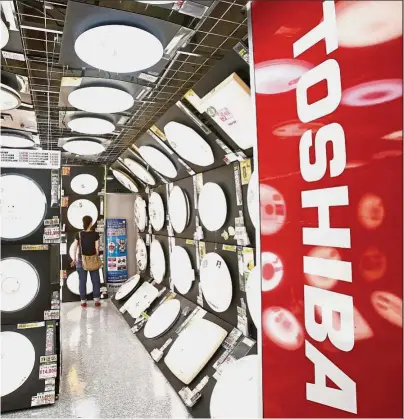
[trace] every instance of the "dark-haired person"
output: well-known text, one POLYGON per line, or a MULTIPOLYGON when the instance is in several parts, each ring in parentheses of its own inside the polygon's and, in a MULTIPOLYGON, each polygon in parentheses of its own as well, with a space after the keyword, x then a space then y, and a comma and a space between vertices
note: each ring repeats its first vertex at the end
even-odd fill
MULTIPOLYGON (((83 216, 83 231, 76 233, 73 250, 74 258, 72 262, 72 266, 75 266, 79 276, 79 288, 82 308, 87 306, 87 291, 86 293, 88 271, 83 269, 82 260, 82 255, 88 256, 99 255, 99 241, 100 237, 98 233, 92 230, 93 224, 93 219, 89 216, 83 216), (75 258, 78 253, 78 259, 75 258)), ((100 307, 100 279, 99 270, 95 271, 90 271, 91 280, 93 285, 93 295, 95 303, 95 306, 100 307)))

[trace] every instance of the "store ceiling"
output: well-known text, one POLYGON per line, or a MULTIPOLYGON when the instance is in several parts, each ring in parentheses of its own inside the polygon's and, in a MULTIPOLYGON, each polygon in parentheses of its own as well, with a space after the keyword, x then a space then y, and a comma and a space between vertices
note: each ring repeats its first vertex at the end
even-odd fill
MULTIPOLYGON (((118 125, 115 131, 111 134, 103 136, 109 143, 107 150, 96 158, 97 162, 111 164, 145 131, 208 72, 220 59, 240 41, 247 39, 247 25, 246 0, 195 1, 210 5, 205 15, 201 18, 195 18, 164 7, 139 3, 133 0, 110 1, 106 0, 86 0, 79 3, 112 8, 160 19, 192 30, 189 43, 182 49, 177 51, 167 63, 157 79, 151 82, 120 74, 109 74, 109 77, 117 80, 135 82, 150 88, 150 92, 126 114, 126 123, 118 125)), ((1 58, 3 70, 28 77, 31 91, 32 103, 36 116, 39 136, 42 148, 52 150, 59 150, 60 138, 72 136, 72 132, 60 124, 60 113, 67 109, 60 106, 60 95, 62 78, 71 77, 99 77, 103 75, 97 70, 74 69, 60 63, 60 57, 63 32, 66 22, 67 0, 46 1, 32 0, 18 0, 14 2, 22 38, 23 57, 1 58)), ((87 158, 70 156, 65 158, 65 163, 80 163, 87 158)), ((90 160, 94 164, 93 156, 90 160)))

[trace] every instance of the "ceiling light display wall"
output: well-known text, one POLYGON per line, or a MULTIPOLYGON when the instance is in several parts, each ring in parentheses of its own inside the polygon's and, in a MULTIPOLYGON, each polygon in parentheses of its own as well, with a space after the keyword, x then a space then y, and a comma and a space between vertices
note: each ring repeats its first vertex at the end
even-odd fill
POLYGON ((29 135, 25 135, 21 133, 1 132, 0 141, 0 147, 14 148, 18 149, 19 148, 32 148, 35 144, 34 140, 29 135))
POLYGON ((94 140, 88 139, 78 139, 74 140, 70 140, 63 145, 64 150, 71 153, 85 156, 90 155, 94 155, 99 154, 105 151, 105 146, 99 142, 94 140))
POLYGON ((67 124, 70 129, 77 132, 85 134, 99 135, 108 134, 114 131, 115 127, 113 123, 105 119, 93 116, 89 117, 78 117, 70 120, 67 124))
POLYGON ((3 83, 0 83, 0 110, 2 111, 11 110, 17 108, 21 103, 21 97, 19 93, 14 89, 8 86, 3 83))
POLYGON ((135 104, 132 95, 123 90, 111 87, 101 86, 88 86, 77 89, 70 93, 68 99, 70 104, 74 107, 83 111, 95 113, 115 113, 122 112, 130 108, 135 104))
POLYGON ((103 25, 88 30, 84 32, 76 39, 74 48, 77 55, 84 62, 93 67, 106 71, 118 73, 129 73, 139 71, 154 66, 163 56, 163 45, 157 37, 146 31, 132 26, 122 25, 103 25))

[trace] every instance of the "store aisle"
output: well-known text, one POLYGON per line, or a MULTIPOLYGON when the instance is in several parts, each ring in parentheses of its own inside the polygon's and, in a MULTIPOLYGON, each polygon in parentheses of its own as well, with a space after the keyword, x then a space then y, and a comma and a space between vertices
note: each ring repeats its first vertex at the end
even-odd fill
POLYGON ((101 309, 93 307, 90 301, 88 309, 83 309, 76 303, 64 303, 62 316, 63 350, 63 372, 61 394, 59 399, 54 406, 21 411, 1 415, 5 418, 120 418, 186 418, 190 417, 178 396, 155 365, 141 344, 132 333, 124 320, 111 302, 105 301, 101 309))

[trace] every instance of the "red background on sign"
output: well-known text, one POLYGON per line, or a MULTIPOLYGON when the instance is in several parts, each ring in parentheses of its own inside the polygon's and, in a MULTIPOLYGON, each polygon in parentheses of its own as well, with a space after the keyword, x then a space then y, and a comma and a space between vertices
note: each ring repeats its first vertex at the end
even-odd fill
MULTIPOLYGON (((372 336, 356 340, 353 350, 347 353, 334 348, 328 339, 323 343, 314 342, 305 331, 303 336, 357 383, 358 417, 403 417, 403 347, 402 314, 397 313, 399 305, 392 308, 399 320, 389 321, 375 310, 370 297, 377 291, 388 292, 398 297, 402 305, 403 287, 402 203, 403 193, 402 133, 394 140, 382 139, 386 135, 403 129, 402 112, 402 96, 394 100, 371 106, 346 106, 341 103, 336 111, 316 123, 339 122, 345 131, 348 166, 340 177, 330 178, 328 169, 323 179, 317 182, 307 183, 301 178, 299 162, 299 142, 301 134, 289 136, 280 136, 273 133, 275 127, 297 119, 296 91, 277 94, 256 94, 259 171, 260 183, 273 187, 283 196, 286 208, 285 224, 277 233, 261 236, 261 251, 276 253, 283 265, 283 278, 275 289, 262 294, 262 313, 271 307, 280 307, 291 311, 304 330, 303 288, 307 281, 303 272, 303 256, 308 254, 313 248, 302 244, 302 227, 317 226, 317 210, 301 208, 301 191, 345 185, 349 186, 349 206, 331 208, 331 227, 351 228, 351 249, 338 249, 342 260, 352 261, 353 283, 338 282, 332 291, 353 296, 355 308, 370 328, 372 336), (371 230, 372 220, 366 213, 360 211, 360 203, 368 194, 376 196, 379 215, 384 212, 380 225, 371 230)), ((354 415, 306 400, 306 382, 314 382, 314 365, 305 357, 304 343, 296 350, 284 349, 268 335, 263 316, 263 400, 265 417, 349 417, 354 415)), ((293 43, 320 22, 323 16, 322 1, 255 1, 252 7, 252 29, 255 66, 268 60, 293 59, 293 43)), ((327 57, 323 40, 297 58, 315 66, 332 57, 341 67, 342 91, 365 82, 386 79, 402 79, 402 37, 378 45, 355 48, 340 47, 327 57)), ((326 86, 322 84, 309 91, 309 103, 326 95, 326 86)), ((358 319, 355 326, 362 331, 358 319)))

